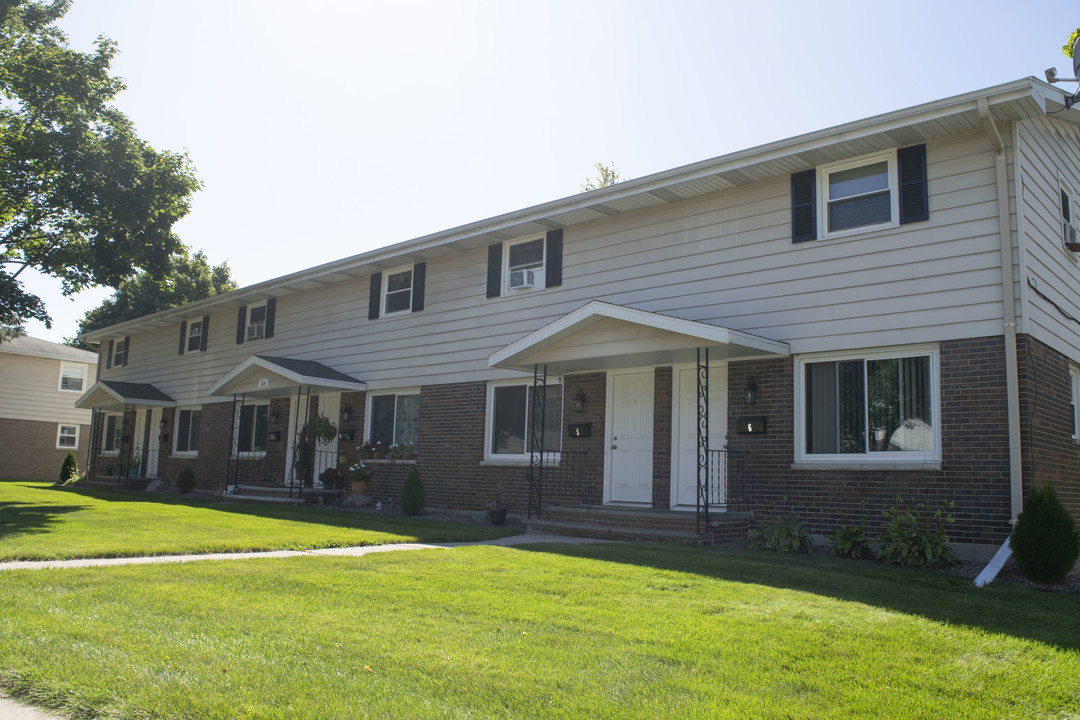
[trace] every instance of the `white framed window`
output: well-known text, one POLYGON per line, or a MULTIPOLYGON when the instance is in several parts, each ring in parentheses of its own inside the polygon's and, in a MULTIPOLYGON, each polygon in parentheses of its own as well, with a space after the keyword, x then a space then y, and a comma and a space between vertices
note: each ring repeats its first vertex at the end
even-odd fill
POLYGON ((80 427, 77 425, 71 425, 59 424, 56 445, 57 449, 78 449, 79 445, 80 427))
POLYGON ((420 394, 419 389, 411 389, 382 394, 368 394, 367 401, 365 431, 365 440, 373 444, 382 443, 385 448, 395 444, 411 443, 415 446, 418 441, 420 394))
POLYGON ((105 415, 103 422, 102 451, 102 455, 118 455, 119 453, 123 428, 123 415, 116 413, 110 413, 105 415))
POLYGON ((1080 366, 1071 363, 1069 368, 1070 380, 1071 415, 1072 425, 1072 437, 1076 440, 1080 440, 1080 366))
POLYGON ((1076 196, 1063 180, 1059 180, 1060 196, 1060 215, 1062 231, 1062 244, 1064 248, 1070 255, 1075 260, 1080 252, 1080 217, 1077 217, 1077 210, 1074 206, 1076 196))
POLYGON ((126 339, 121 338, 114 341, 113 346, 113 352, 112 367, 118 367, 123 366, 126 353, 126 339))
POLYGON ((884 152, 818 167, 819 205, 818 215, 820 224, 818 237, 826 237, 857 232, 868 226, 898 226, 899 208, 896 150, 884 152))
POLYGON ((413 266, 398 268, 385 273, 385 281, 382 287, 382 295, 381 302, 384 316, 407 313, 411 312, 413 303, 413 266))
POLYGON ((941 457, 939 395, 939 354, 936 346, 877 350, 868 352, 804 356, 797 359, 795 368, 796 414, 796 462, 835 464, 890 463, 909 464, 939 464, 941 457))
POLYGON ((198 455, 201 418, 201 407, 178 409, 175 416, 175 427, 173 449, 174 454, 185 454, 193 456, 198 455))
POLYGON ((503 261, 503 295, 536 289, 545 288, 546 246, 545 237, 541 237, 510 241, 504 244, 503 261))
MULTIPOLYGON (((531 382, 511 381, 501 381, 488 383, 487 393, 485 443, 485 459, 528 460, 533 445, 532 428, 533 418, 532 405, 533 387, 531 382)), ((550 383, 546 386, 544 416, 543 451, 557 453, 561 451, 562 426, 562 402, 563 388, 561 383, 550 383)))
POLYGON ((203 340, 204 324, 202 318, 187 321, 186 332, 186 344, 185 353, 199 352, 203 345, 203 340))
POLYGON ((247 313, 247 319, 245 337, 245 342, 249 342, 264 339, 266 332, 267 308, 265 304, 248 306, 247 313))
POLYGON ((241 407, 238 414, 234 434, 236 453, 240 455, 260 455, 265 453, 267 448, 269 417, 269 401, 265 400, 252 404, 246 404, 241 407))
POLYGON ((62 391, 83 392, 87 375, 87 366, 83 364, 62 362, 58 389, 62 391))

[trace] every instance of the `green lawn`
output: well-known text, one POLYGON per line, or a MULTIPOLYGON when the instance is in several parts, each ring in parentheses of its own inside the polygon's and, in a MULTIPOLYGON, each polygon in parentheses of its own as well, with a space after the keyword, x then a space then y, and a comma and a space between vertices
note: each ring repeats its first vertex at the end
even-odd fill
POLYGON ((1080 615, 1077 598, 1007 587, 978 589, 960 578, 851 561, 657 545, 535 546, 514 548, 480 547, 378 554, 355 558, 313 557, 0 573, 0 687, 40 703, 64 708, 78 717, 157 718, 782 718, 1054 718, 1080 718, 1080 615))
POLYGON ((410 542, 473 541, 513 534, 513 529, 390 517, 341 510, 213 503, 167 495, 59 488, 42 482, 0 481, 0 560, 33 560, 290 549, 305 549, 410 542))

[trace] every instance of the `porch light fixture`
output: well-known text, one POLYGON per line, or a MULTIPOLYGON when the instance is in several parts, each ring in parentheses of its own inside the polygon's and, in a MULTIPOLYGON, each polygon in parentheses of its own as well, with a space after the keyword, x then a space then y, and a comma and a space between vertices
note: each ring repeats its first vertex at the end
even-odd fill
POLYGON ((163 434, 167 428, 167 420, 163 415, 159 423, 159 429, 163 434))
POLYGON ((346 404, 343 409, 342 412, 343 419, 347 422, 351 420, 352 410, 351 405, 346 404))
POLYGON ((587 398, 581 387, 579 385, 573 400, 573 412, 578 413, 583 413, 585 403, 587 398))
POLYGON ((752 405, 756 404, 756 397, 758 388, 756 383, 752 377, 750 377, 744 390, 744 403, 747 405, 752 405))
POLYGON ((277 409, 271 409, 270 414, 270 420, 271 424, 277 424, 279 421, 279 413, 277 409))

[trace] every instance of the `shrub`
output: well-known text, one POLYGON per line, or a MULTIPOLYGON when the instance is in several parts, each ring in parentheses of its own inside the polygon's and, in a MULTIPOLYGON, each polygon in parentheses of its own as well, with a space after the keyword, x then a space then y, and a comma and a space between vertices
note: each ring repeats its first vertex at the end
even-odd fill
POLYGON ((749 534, 750 546, 755 549, 765 550, 784 553, 799 553, 808 554, 813 552, 813 542, 808 531, 797 514, 793 512, 783 513, 777 520, 764 523, 761 527, 752 529, 749 534))
POLYGON ((426 497, 425 489, 421 481, 418 469, 414 466, 409 469, 402 488, 401 497, 402 512, 408 516, 418 515, 424 508, 426 497))
POLYGON ((66 455, 62 463, 59 473, 59 483, 64 484, 76 482, 79 478, 79 471, 76 457, 73 452, 69 450, 66 455))
POLYGON ((928 503, 897 497, 894 504, 884 511, 888 521, 878 549, 878 559, 885 563, 909 567, 941 568, 955 564, 958 560, 948 544, 946 527, 954 521, 951 512, 954 503, 948 501, 931 514, 928 503))
POLYGON ((1023 573, 1033 581, 1054 583, 1062 581, 1075 564, 1080 553, 1080 536, 1075 521, 1060 502, 1052 485, 1048 484, 1040 488, 1034 488, 1024 501, 1023 510, 1018 518, 1010 538, 1010 543, 1016 564, 1023 573))
POLYGON ((834 555, 854 559, 862 559, 868 557, 870 553, 869 540, 865 532, 866 518, 862 517, 857 526, 850 526, 842 527, 830 536, 834 555))
POLYGON ((186 466, 181 472, 177 481, 177 487, 181 493, 189 493, 194 491, 196 484, 195 477, 192 469, 190 466, 186 466))

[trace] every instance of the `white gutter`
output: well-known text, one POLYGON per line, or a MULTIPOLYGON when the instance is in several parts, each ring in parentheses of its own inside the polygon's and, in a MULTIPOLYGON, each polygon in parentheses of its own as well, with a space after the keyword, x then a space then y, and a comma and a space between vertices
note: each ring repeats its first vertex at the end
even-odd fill
POLYGON ((1022 480, 1017 347, 1017 330, 1013 273, 1014 266, 1012 256, 1006 150, 1004 142, 996 126, 987 98, 979 98, 977 102, 978 111, 985 131, 995 151, 997 195, 1002 280, 1007 396, 1007 406, 1009 441, 1011 518, 1014 523, 1022 509, 1022 480))

